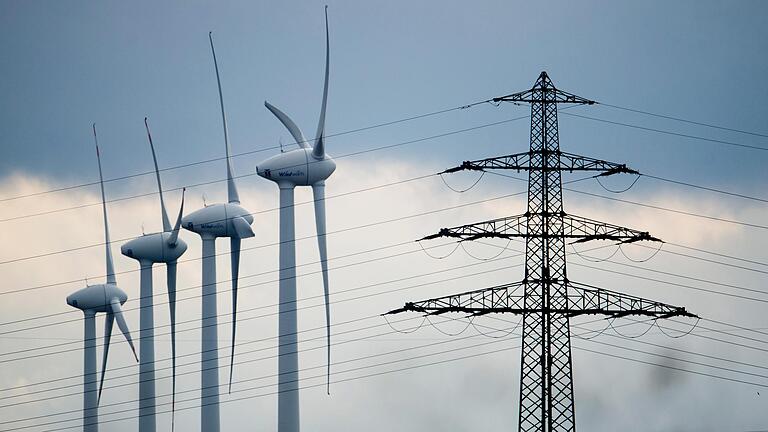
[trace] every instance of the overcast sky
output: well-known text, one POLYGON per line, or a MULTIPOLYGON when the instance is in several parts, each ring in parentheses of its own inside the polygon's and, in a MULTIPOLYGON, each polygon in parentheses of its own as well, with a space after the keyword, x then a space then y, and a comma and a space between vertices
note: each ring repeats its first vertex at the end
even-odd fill
MULTIPOLYGON (((161 168, 223 157, 222 133, 208 31, 214 31, 233 153, 252 152, 233 160, 244 207, 254 212, 256 238, 243 242, 243 286, 238 342, 243 343, 233 394, 222 396, 223 430, 272 430, 275 424, 274 361, 274 353, 277 252, 276 186, 253 175, 255 164, 278 151, 273 147, 291 137, 262 104, 267 99, 291 115, 309 137, 315 132, 322 90, 324 43, 323 2, 0 2, 0 199, 90 182, 98 178, 89 125, 97 123, 106 179, 146 172, 152 165, 142 121, 148 115, 161 168)), ((458 106, 529 88, 544 69, 559 88, 599 102, 767 135, 768 5, 764 2, 389 2, 329 2, 331 73, 326 131, 334 134, 458 106)), ((516 428, 519 369, 518 331, 497 340, 478 334, 489 326, 513 330, 517 317, 490 318, 456 336, 466 323, 438 324, 407 335, 394 332, 376 315, 411 301, 521 279, 521 244, 511 243, 497 258, 499 248, 471 244, 442 260, 430 258, 412 240, 449 226, 524 212, 524 196, 485 201, 525 190, 525 182, 486 175, 473 190, 457 195, 435 177, 328 200, 328 227, 331 232, 459 205, 464 207, 329 235, 334 320, 336 371, 372 366, 336 376, 337 380, 502 349, 510 350, 334 385, 330 398, 318 387, 301 393, 304 430, 511 430, 516 428), (392 246, 366 255, 361 251, 392 246)), ((711 331, 727 326, 704 321, 691 335, 673 340, 654 328, 640 339, 622 339, 612 328, 592 341, 574 340, 577 422, 580 430, 743 431, 768 428, 767 313, 765 204, 643 178, 623 195, 611 194, 592 181, 572 185, 573 189, 746 224, 729 223, 567 192, 565 206, 567 212, 649 231, 670 243, 648 262, 635 263, 653 252, 638 246, 594 251, 599 264, 572 254, 568 274, 575 280, 683 306, 705 317, 750 328, 728 335, 711 331), (753 263, 690 251, 681 245, 741 257, 753 263), (689 258, 674 253, 727 262, 730 266, 689 258)), ((81 363, 82 315, 64 303, 66 295, 103 277, 103 248, 93 247, 0 265, 0 422, 73 410, 75 412, 21 423, 0 423, 0 431, 24 426, 34 431, 78 426, 81 363), (49 284, 53 286, 11 294, 5 292, 49 284), (32 385, 44 380, 66 379, 52 384, 32 385)), ((768 138, 692 125, 597 105, 565 112, 679 134, 673 135, 566 115, 559 117, 562 150, 626 164, 646 174, 766 198, 768 151, 768 138)), ((527 150, 530 121, 521 120, 339 159, 337 173, 327 182, 329 196, 433 173, 467 160, 527 150)), ((84 188, 0 202, 0 262, 103 242, 97 187, 84 188), (84 207, 31 217, 27 215, 80 206, 84 207)), ((328 138, 327 152, 341 156, 528 115, 528 107, 485 104, 413 121, 328 138)), ((190 248, 179 268, 180 304, 180 355, 186 355, 179 380, 178 430, 198 431, 196 355, 199 350, 199 237, 182 233, 190 248)), ((102 404, 102 420, 135 415, 136 370, 126 345, 116 333, 109 366, 124 377, 107 382, 102 404)), ((155 195, 109 204, 113 239, 128 239, 161 227, 155 195)), ((306 385, 322 384, 322 348, 320 307, 300 313, 302 368, 306 385)), ((315 239, 297 243, 297 262, 307 264, 298 285, 304 306, 317 304, 321 286, 315 239)), ((129 294, 126 316, 138 338, 138 276, 136 262, 120 255, 114 246, 119 285, 129 294)), ((167 189, 224 178, 224 163, 217 161, 162 173, 167 189)), ((152 176, 107 183, 108 200, 155 191, 152 176)), ((187 210, 224 199, 224 182, 188 189, 187 210)), ((229 346, 229 284, 219 285, 221 356, 229 346)), ((167 325, 164 273, 159 265, 154 272, 158 325, 167 325)), ((312 206, 297 207, 297 237, 314 235, 312 206)), ((457 190, 471 185, 477 177, 470 173, 445 178, 457 190)), ((136 430, 135 417, 107 424, 105 430, 136 430)), ((617 191, 630 185, 633 178, 609 178, 604 185, 617 191)), ((229 279, 228 256, 219 257, 219 281, 229 279)), ((168 357, 167 336, 158 336, 157 358, 168 357)), ((171 215, 178 211, 179 192, 166 196, 171 215)), ((645 328, 635 325, 617 330, 626 336, 641 334, 645 328)), ((170 415, 160 415, 160 430, 170 430, 170 415)), ((160 379, 157 393, 167 395, 170 382, 160 379)), ((429 252, 439 257, 452 251, 451 245, 429 252)), ((296 201, 311 199, 309 191, 300 190, 296 201)), ((603 329, 602 321, 584 327, 603 329)))

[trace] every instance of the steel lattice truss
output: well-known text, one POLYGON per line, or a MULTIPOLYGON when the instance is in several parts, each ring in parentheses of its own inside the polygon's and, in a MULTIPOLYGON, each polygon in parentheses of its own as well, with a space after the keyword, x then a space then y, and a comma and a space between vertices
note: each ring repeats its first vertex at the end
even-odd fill
POLYGON ((426 236, 421 240, 428 240, 443 237, 459 238, 462 242, 487 238, 528 238, 548 236, 573 240, 574 244, 595 240, 609 240, 621 243, 630 243, 643 240, 656 241, 661 241, 648 233, 596 221, 581 217, 564 214, 559 215, 562 222, 562 233, 549 233, 540 225, 544 219, 540 217, 535 217, 529 222, 529 214, 500 218, 487 221, 450 228, 442 228, 438 233, 426 236))
MULTIPOLYGON (((545 150, 541 150, 490 158, 471 161, 465 161, 459 166, 447 169, 442 173, 451 173, 464 170, 484 171, 488 169, 495 169, 525 171, 541 170, 544 168, 530 161, 539 159, 545 150)), ((636 170, 630 169, 625 165, 568 153, 557 151, 551 153, 549 157, 558 161, 556 169, 560 171, 596 171, 601 172, 600 177, 620 173, 639 174, 636 170)))
POLYGON ((557 111, 558 104, 594 104, 590 100, 556 89, 546 73, 542 72, 532 89, 493 99, 497 102, 529 103, 531 107, 531 125, 530 148, 527 153, 464 162, 461 166, 444 171, 504 169, 528 172, 528 208, 525 214, 451 228, 442 228, 439 233, 423 238, 451 237, 466 241, 488 238, 524 238, 526 243, 525 275, 523 281, 417 302, 408 302, 404 307, 388 313, 416 312, 432 315, 454 312, 477 316, 492 313, 515 313, 523 316, 523 341, 521 359, 520 405, 518 427, 520 432, 575 432, 575 418, 569 319, 574 316, 596 314, 614 318, 635 315, 657 318, 696 317, 682 308, 569 281, 566 275, 565 241, 576 242, 603 240, 627 243, 643 240, 660 241, 648 233, 566 214, 563 210, 561 172, 592 171, 605 175, 621 173, 638 173, 625 165, 561 152, 559 145, 557 111))
POLYGON ((550 313, 563 314, 572 317, 583 315, 606 315, 615 319, 628 315, 641 315, 657 318, 665 318, 673 316, 694 316, 682 308, 604 289, 576 283, 566 282, 569 293, 566 307, 562 309, 529 309, 525 307, 524 289, 526 281, 495 286, 418 302, 408 302, 403 308, 394 310, 390 314, 405 312, 418 312, 430 315, 438 315, 451 312, 465 313, 471 316, 479 316, 494 313, 513 313, 517 314, 534 313, 550 313))

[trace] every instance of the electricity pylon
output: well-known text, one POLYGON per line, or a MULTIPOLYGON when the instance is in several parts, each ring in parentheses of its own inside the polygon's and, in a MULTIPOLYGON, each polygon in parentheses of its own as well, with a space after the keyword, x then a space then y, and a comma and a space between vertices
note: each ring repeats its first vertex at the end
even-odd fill
POLYGON ((571 317, 590 314, 606 315, 613 318, 636 315, 658 319, 678 316, 697 317, 682 308, 570 281, 567 277, 565 247, 567 241, 578 243, 594 240, 616 241, 620 244, 641 241, 661 241, 648 233, 566 214, 563 210, 561 173, 578 171, 596 172, 601 176, 623 173, 638 173, 624 165, 567 153, 560 151, 557 114, 559 104, 591 104, 595 102, 555 88, 545 71, 530 90, 492 99, 493 102, 529 103, 531 107, 530 151, 523 153, 465 162, 460 166, 448 169, 445 173, 467 170, 511 170, 528 172, 528 209, 524 214, 444 229, 422 240, 446 237, 467 241, 488 238, 524 238, 526 243, 525 277, 522 281, 416 302, 410 302, 388 314, 410 311, 432 315, 454 312, 465 313, 472 317, 495 313, 510 313, 523 315, 523 340, 521 358, 520 404, 518 430, 545 432, 575 431, 575 417, 569 321, 571 317))

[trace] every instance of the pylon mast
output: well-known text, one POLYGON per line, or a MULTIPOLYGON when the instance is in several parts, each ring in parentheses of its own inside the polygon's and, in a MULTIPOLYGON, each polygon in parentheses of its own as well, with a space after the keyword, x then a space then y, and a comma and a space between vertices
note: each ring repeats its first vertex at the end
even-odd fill
POLYGON ((525 276, 521 281, 418 302, 411 302, 389 313, 412 311, 428 314, 455 312, 477 316, 492 313, 515 313, 523 316, 523 340, 521 358, 520 403, 518 428, 519 432, 575 432, 575 415, 569 321, 571 317, 587 314, 597 314, 615 318, 632 315, 660 318, 679 316, 696 317, 686 309, 569 281, 567 276, 565 246, 567 241, 578 242, 605 240, 627 243, 638 241, 661 241, 648 233, 566 214, 563 209, 561 172, 591 171, 606 175, 637 172, 624 165, 576 155, 560 151, 557 114, 559 104, 595 104, 593 101, 556 89, 546 72, 542 72, 532 89, 493 99, 494 102, 530 103, 531 107, 530 150, 525 153, 465 162, 460 166, 446 170, 446 173, 464 170, 515 170, 528 172, 528 204, 526 214, 444 229, 423 239, 451 237, 466 241, 488 238, 524 238, 526 243, 525 276))

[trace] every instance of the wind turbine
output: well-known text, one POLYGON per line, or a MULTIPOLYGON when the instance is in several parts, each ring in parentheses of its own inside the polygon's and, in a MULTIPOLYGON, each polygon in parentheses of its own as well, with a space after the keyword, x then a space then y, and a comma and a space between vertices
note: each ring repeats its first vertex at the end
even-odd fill
POLYGON ((209 37, 216 74, 222 119, 226 155, 228 203, 208 205, 182 218, 182 227, 200 235, 202 242, 202 332, 201 367, 201 430, 208 432, 218 432, 220 428, 219 399, 218 354, 215 244, 216 237, 230 237, 230 246, 232 285, 232 320, 230 368, 229 386, 231 391, 233 358, 234 358, 238 283, 241 239, 255 236, 251 227, 253 216, 240 205, 239 197, 234 180, 230 157, 230 147, 219 72, 211 32, 209 37))
POLYGON ((111 249, 101 164, 95 126, 94 123, 93 131, 99 168, 105 235, 106 261, 106 283, 90 285, 66 297, 66 301, 69 305, 82 310, 84 314, 84 338, 83 409, 83 432, 98 432, 98 404, 102 391, 107 362, 113 324, 116 319, 118 326, 129 344, 137 361, 135 349, 121 307, 127 300, 127 294, 117 287, 111 249), (95 315, 100 312, 106 312, 102 368, 98 394, 96 388, 96 346, 95 315))
POLYGON ((327 383, 329 387, 330 365, 330 324, 329 287, 327 261, 325 203, 325 181, 335 171, 336 165, 332 158, 325 152, 324 132, 329 78, 329 40, 327 10, 326 5, 325 16, 326 42, 325 81, 320 116, 314 147, 310 146, 297 125, 284 113, 266 101, 265 106, 284 124, 300 148, 273 156, 256 167, 257 174, 278 184, 280 196, 279 233, 279 305, 278 388, 278 430, 282 432, 298 432, 300 428, 299 413, 299 397, 298 350, 296 298, 294 190, 296 186, 312 186, 317 234, 324 289, 327 336, 327 383))
POLYGON ((123 244, 121 248, 122 254, 139 261, 140 267, 140 335, 139 344, 141 353, 139 391, 139 432, 156 432, 156 404, 154 338, 153 287, 152 268, 154 263, 166 263, 167 271, 167 286, 169 301, 171 330, 172 372, 172 430, 174 425, 175 401, 176 350, 175 345, 175 311, 177 260, 187 250, 187 245, 179 236, 184 200, 183 191, 181 205, 175 225, 172 229, 165 207, 158 165, 151 135, 145 118, 144 122, 153 157, 160 201, 163 232, 147 234, 123 244))

